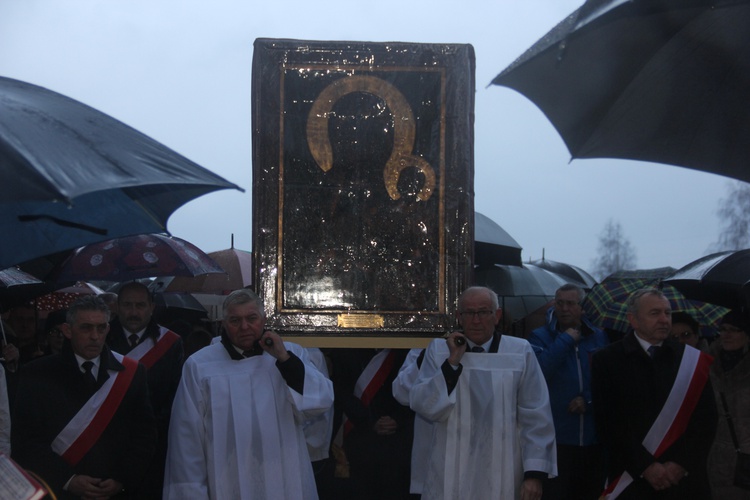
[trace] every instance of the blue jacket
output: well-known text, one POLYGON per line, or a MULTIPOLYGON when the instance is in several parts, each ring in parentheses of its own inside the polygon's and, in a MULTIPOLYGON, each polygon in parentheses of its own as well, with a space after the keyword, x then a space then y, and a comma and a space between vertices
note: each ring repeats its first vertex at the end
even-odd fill
POLYGON ((548 385, 557 443, 564 445, 589 446, 598 442, 595 432, 593 410, 591 406, 591 360, 593 353, 608 344, 608 339, 605 333, 594 326, 584 316, 581 327, 582 335, 577 346, 571 336, 557 330, 557 319, 551 307, 547 314, 547 324, 533 331, 528 339, 534 350, 548 385), (587 406, 586 412, 582 414, 570 413, 567 409, 570 402, 578 396, 583 396, 587 406))

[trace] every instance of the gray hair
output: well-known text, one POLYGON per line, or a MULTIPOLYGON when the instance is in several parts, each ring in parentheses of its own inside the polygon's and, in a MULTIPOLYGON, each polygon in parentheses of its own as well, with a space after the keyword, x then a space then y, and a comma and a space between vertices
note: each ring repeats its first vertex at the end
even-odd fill
POLYGON ((223 315, 226 319, 228 309, 233 306, 249 303, 254 303, 262 314, 265 316, 265 310, 263 301, 256 293, 249 289, 244 288, 242 289, 236 290, 226 297, 223 303, 222 309, 223 315))
POLYGON ((85 295, 75 300, 75 301, 68 309, 66 315, 66 323, 73 325, 77 318, 79 311, 92 311, 104 313, 108 322, 110 318, 110 310, 106 303, 98 295, 85 295))
POLYGON ((668 300, 662 291, 658 289, 654 288, 642 288, 632 293, 629 297, 627 301, 627 312, 634 315, 637 315, 639 305, 641 300, 644 296, 651 295, 664 299, 668 300))
POLYGON ((492 302, 493 310, 499 309, 499 300, 497 294, 491 289, 487 287, 479 286, 473 286, 466 289, 460 296, 458 300, 458 308, 461 312, 464 299, 465 296, 470 293, 482 292, 487 294, 492 302))
POLYGON ((586 294, 584 290, 580 286, 570 283, 566 283, 557 289, 555 293, 555 297, 557 297, 558 293, 562 292, 575 291, 578 296, 578 303, 581 304, 585 298, 586 294))

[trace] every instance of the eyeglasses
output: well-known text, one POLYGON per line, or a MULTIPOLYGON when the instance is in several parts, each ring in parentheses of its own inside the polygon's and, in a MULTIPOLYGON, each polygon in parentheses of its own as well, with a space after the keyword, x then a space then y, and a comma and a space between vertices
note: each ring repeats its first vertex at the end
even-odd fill
POLYGON ((461 317, 465 320, 471 320, 475 318, 484 319, 488 317, 494 313, 490 310, 480 310, 478 311, 464 311, 460 312, 461 317))
POLYGON ((54 329, 49 330, 48 334, 52 336, 61 337, 63 336, 63 333, 61 329, 57 328, 52 328, 54 329))

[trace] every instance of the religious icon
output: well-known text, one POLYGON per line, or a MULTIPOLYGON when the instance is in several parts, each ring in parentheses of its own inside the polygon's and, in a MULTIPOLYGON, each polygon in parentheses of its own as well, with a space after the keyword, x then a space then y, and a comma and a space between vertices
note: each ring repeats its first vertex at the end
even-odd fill
MULTIPOLYGON (((403 322, 408 316, 415 331, 430 331, 443 325, 458 281, 465 282, 470 271, 471 245, 466 232, 473 209, 469 184, 474 172, 470 164, 456 165, 456 157, 472 158, 463 148, 471 148, 470 123, 453 120, 447 116, 456 105, 451 101, 461 94, 461 109, 474 99, 463 94, 468 88, 453 89, 448 83, 454 69, 446 60, 439 64, 411 64, 379 43, 341 50, 337 42, 298 42, 257 40, 255 66, 273 75, 254 75, 254 103, 265 103, 268 114, 254 113, 266 131, 259 136, 262 146, 254 154, 254 224, 276 236, 271 242, 261 233, 257 243, 276 256, 261 267, 258 279, 273 309, 269 315, 278 327, 327 329, 338 332, 345 328, 400 331, 410 327, 403 322), (380 59, 381 52, 394 60, 376 64, 343 64, 343 57, 380 59), (463 133, 465 142, 455 141, 463 133)), ((418 44, 401 44, 412 49, 407 55, 413 56, 418 44)))

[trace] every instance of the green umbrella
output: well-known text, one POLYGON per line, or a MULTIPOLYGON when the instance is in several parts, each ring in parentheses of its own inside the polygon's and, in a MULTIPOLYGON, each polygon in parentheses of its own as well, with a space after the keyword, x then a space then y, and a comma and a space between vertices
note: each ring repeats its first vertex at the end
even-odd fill
POLYGON ((595 325, 621 332, 626 332, 630 330, 630 326, 627 316, 627 300, 632 293, 640 289, 652 287, 660 289, 670 302, 673 312, 681 311, 689 314, 700 324, 702 337, 715 337, 718 321, 730 310, 724 307, 700 301, 689 299, 673 286, 662 283, 661 279, 675 271, 671 268, 661 268, 648 270, 621 272, 607 277, 600 283, 594 286, 587 295, 582 305, 584 310, 588 317, 595 325))

